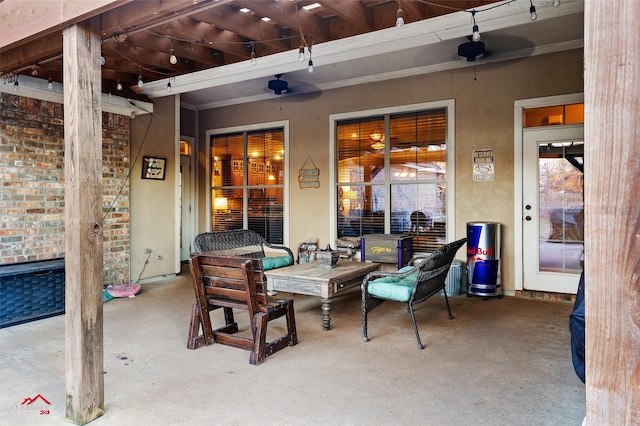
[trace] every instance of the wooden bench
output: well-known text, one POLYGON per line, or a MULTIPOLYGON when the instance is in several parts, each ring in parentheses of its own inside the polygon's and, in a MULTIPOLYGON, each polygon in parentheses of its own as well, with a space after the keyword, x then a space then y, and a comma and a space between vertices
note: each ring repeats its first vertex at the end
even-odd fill
POLYGON ((195 253, 204 253, 216 255, 231 256, 236 256, 260 259, 260 270, 269 270, 294 264, 294 256, 292 251, 284 245, 270 244, 259 234, 253 231, 244 229, 214 232, 208 232, 202 233, 196 236, 193 243, 193 249, 195 253), (265 252, 265 247, 276 252, 282 253, 282 255, 276 256, 268 256, 265 252))
POLYGON ((266 297, 266 286, 258 259, 251 259, 229 256, 219 256, 200 254, 189 259, 196 301, 193 305, 187 345, 188 349, 196 349, 204 345, 219 343, 244 349, 251 351, 250 356, 250 365, 260 364, 268 356, 288 346, 297 345, 297 334, 292 299, 273 300, 266 297), (266 341, 268 322, 282 316, 286 318, 287 333, 273 341, 266 341), (248 311, 251 338, 238 335, 239 328, 234 318, 234 309, 248 311), (223 307, 225 325, 213 330, 209 312, 223 307))

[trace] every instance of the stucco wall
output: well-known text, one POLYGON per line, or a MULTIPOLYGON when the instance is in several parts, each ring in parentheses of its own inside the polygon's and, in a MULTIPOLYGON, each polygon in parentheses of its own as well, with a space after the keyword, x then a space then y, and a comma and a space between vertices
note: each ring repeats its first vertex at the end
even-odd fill
POLYGON ((131 121, 131 159, 137 159, 131 170, 131 274, 134 281, 161 277, 179 272, 178 247, 178 224, 177 205, 179 197, 178 190, 178 169, 179 164, 178 147, 178 114, 175 96, 171 96, 154 100, 154 112, 152 117, 147 115, 137 117, 131 121), (164 180, 141 179, 143 156, 166 158, 166 174, 164 180), (150 256, 144 252, 146 248, 151 249, 150 256))
MULTIPOLYGON (((272 100, 201 111, 198 118, 200 147, 198 176, 201 188, 206 188, 205 156, 206 130, 290 119, 290 176, 292 184, 290 188, 290 236, 289 245, 293 247, 309 237, 318 237, 322 246, 328 242, 331 211, 328 207, 330 195, 329 156, 329 114, 339 113, 449 99, 455 99, 455 131, 456 159, 455 182, 456 225, 455 237, 466 236, 466 222, 491 220, 502 223, 502 275, 505 291, 514 290, 514 225, 514 197, 514 116, 514 101, 547 96, 583 92, 583 53, 580 49, 571 51, 424 75, 327 91, 321 93, 286 97, 276 97, 272 100), (474 149, 493 148, 495 152, 495 180, 491 182, 474 182, 472 178, 471 156, 474 149), (320 189, 301 189, 294 183, 298 172, 308 155, 320 170, 320 189)), ((199 233, 207 228, 206 189, 199 192, 199 233)), ((465 258, 461 250, 459 257, 465 258)))

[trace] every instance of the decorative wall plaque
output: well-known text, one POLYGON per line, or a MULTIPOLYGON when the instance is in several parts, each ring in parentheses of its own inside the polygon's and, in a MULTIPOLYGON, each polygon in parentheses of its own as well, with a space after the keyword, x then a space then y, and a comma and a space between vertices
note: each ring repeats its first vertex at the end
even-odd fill
POLYGON ((319 170, 311 158, 308 156, 299 172, 298 180, 299 182, 299 188, 319 188, 319 170), (307 168, 307 163, 310 161, 314 168, 307 168))
POLYGON ((165 174, 166 158, 148 157, 144 155, 142 165, 142 179, 165 180, 165 174))

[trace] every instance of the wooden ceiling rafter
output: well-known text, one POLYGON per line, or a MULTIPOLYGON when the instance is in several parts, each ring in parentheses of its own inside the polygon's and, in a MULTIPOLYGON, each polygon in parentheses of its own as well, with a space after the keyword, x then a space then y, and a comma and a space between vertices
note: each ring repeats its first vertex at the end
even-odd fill
POLYGON ((351 31, 350 32, 354 34, 364 33, 374 30, 367 18, 367 9, 359 2, 337 2, 322 2, 324 8, 339 16, 342 21, 351 27, 351 31))
POLYGON ((248 14, 240 12, 216 10, 217 11, 209 11, 199 14, 197 18, 200 21, 214 26, 219 29, 228 31, 236 34, 240 37, 244 39, 244 43, 248 43, 253 40, 257 49, 264 49, 271 48, 275 52, 291 48, 290 41, 281 37, 281 34, 276 26, 260 21, 260 19, 248 14))
MULTIPOLYGON (((299 0, 295 1, 271 0, 252 1, 248 0, 147 0, 141 1, 121 0, 114 6, 91 18, 99 21, 105 64, 102 68, 103 86, 108 89, 115 86, 118 79, 124 84, 135 86, 141 74, 145 83, 243 61, 250 61, 252 49, 258 58, 290 50, 295 51, 302 45, 313 45, 395 26, 397 8, 403 9, 405 24, 473 7, 480 9, 495 0, 299 0), (169 63, 170 48, 175 50, 179 62, 174 65, 169 63), (307 11, 302 8, 316 2, 321 6, 307 11), (251 9, 249 13, 240 12, 241 7, 251 9), (262 16, 270 18, 269 22, 261 21, 262 16)), ((16 46, 8 46, 0 50, 0 76, 15 73, 30 75, 34 68, 40 72, 38 76, 60 82, 62 75, 62 33, 60 28, 49 30, 46 37, 32 37, 16 46)))
POLYGON ((101 31, 103 39, 120 34, 131 34, 135 32, 142 31, 150 27, 158 26, 163 23, 172 21, 183 17, 190 16, 211 8, 223 6, 231 0, 223 0, 215 1, 209 0, 194 5, 193 0, 174 0, 170 1, 162 0, 147 0, 143 1, 135 1, 101 15, 101 31))
POLYGON ((332 38, 328 30, 328 26, 313 14, 303 9, 299 8, 296 2, 256 2, 245 0, 236 0, 234 4, 247 8, 259 15, 268 17, 274 22, 282 27, 290 28, 299 33, 303 33, 307 43, 318 43, 331 40, 332 38))
MULTIPOLYGON (((176 74, 193 68, 202 69, 223 64, 223 59, 205 51, 210 47, 197 44, 173 40, 167 37, 149 32, 144 32, 135 34, 130 36, 131 40, 126 40, 121 43, 113 41, 108 41, 103 43, 116 51, 117 55, 127 57, 131 62, 131 66, 136 66, 138 63, 129 58, 144 54, 143 48, 154 60, 154 62, 148 61, 151 64, 159 65, 163 64, 163 68, 169 69, 173 69, 176 74), (175 66, 170 63, 170 55, 171 49, 174 49, 178 62, 175 66), (196 68, 192 63, 200 64, 196 68), (134 56, 135 52, 139 54, 134 56)), ((143 57, 147 57, 146 53, 143 57)))

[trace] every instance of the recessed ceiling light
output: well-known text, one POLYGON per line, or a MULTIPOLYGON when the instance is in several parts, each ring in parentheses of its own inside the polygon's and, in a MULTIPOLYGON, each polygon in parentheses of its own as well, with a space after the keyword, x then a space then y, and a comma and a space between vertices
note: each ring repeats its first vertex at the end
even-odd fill
POLYGON ((269 22, 271 19, 268 17, 262 17, 261 20, 265 22, 269 22))
POLYGON ((247 13, 251 12, 250 11, 250 9, 246 8, 242 8, 241 7, 240 12, 247 13))
POLYGON ((321 7, 321 4, 317 3, 313 3, 306 6, 303 6, 303 9, 308 11, 316 8, 321 7))

